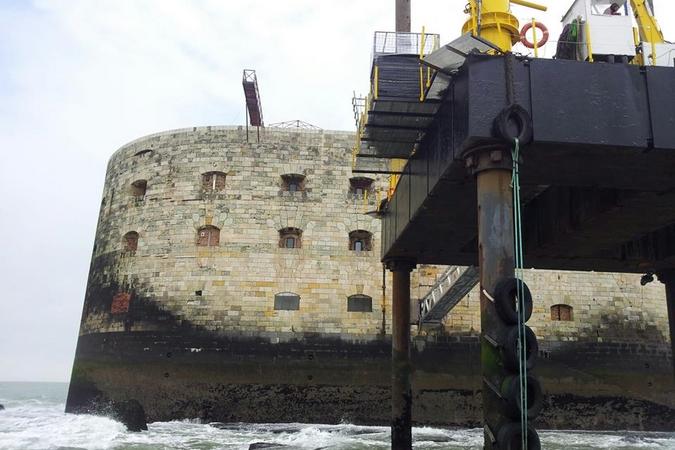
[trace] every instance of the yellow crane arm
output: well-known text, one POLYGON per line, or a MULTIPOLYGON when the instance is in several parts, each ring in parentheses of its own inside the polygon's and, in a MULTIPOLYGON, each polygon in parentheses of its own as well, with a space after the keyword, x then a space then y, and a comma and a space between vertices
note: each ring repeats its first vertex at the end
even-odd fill
POLYGON ((630 0, 631 6, 634 12, 635 18, 637 22, 641 40, 645 42, 656 44, 664 43, 665 41, 664 37, 658 24, 656 19, 653 15, 646 3, 646 0, 630 0))

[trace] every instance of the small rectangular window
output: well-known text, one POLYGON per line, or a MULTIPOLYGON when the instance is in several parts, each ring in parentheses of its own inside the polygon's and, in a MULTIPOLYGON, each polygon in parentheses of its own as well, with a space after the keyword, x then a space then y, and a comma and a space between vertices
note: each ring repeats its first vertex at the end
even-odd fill
POLYGON ((347 312, 372 312, 372 297, 365 295, 353 295, 348 298, 347 312))
POLYGON ((296 294, 290 293, 284 293, 280 294, 276 294, 274 298, 274 310, 299 310, 299 306, 300 296, 296 294))

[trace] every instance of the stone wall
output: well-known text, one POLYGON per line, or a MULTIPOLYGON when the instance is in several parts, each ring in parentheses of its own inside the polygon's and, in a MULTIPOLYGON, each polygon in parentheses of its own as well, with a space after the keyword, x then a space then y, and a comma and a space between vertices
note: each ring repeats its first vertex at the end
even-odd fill
POLYGON ((313 132, 272 129, 263 130, 261 142, 246 143, 245 132, 239 128, 207 127, 161 133, 134 141, 118 150, 109 162, 81 333, 128 330, 139 331, 158 327, 153 317, 128 318, 135 304, 150 302, 177 321, 227 333, 242 334, 262 333, 277 336, 286 333, 319 333, 370 336, 378 336, 388 330, 382 288, 382 266, 380 262, 380 221, 363 213, 375 209, 379 192, 386 192, 387 180, 376 180, 366 197, 357 197, 350 186, 353 134, 344 132, 313 132), (132 294, 128 313, 93 292, 111 288, 132 294), (364 230, 373 234, 372 250, 359 252, 349 249, 349 231, 364 230), (281 292, 293 292, 301 296, 299 311, 274 310, 274 295, 281 292), (347 312, 347 297, 358 293, 372 297, 372 312, 347 312), (301 248, 280 248, 279 230, 286 228, 301 229, 301 248), (209 225, 220 229, 219 245, 212 247, 197 246, 199 229, 209 225), (203 187, 202 174, 216 171, 226 174, 225 188, 214 192, 203 187), (303 188, 292 193, 286 190, 282 176, 286 174, 304 175, 303 188), (137 250, 125 252, 125 233, 138 232, 137 250), (131 185, 140 179, 147 182, 146 194, 140 197, 131 185))
MULTIPOLYGON (((666 299, 663 285, 657 281, 641 287, 639 275, 587 272, 556 271, 528 269, 524 271, 524 279, 532 292, 534 308, 532 317, 528 323, 538 337, 550 347, 557 347, 568 342, 598 343, 601 348, 603 343, 625 343, 664 347, 670 342, 666 299), (554 320, 551 309, 560 304, 572 307, 572 320, 554 320)), ((479 288, 475 287, 444 319, 444 333, 480 333, 479 288)), ((444 266, 423 266, 417 271, 428 275, 418 283, 425 286, 431 284, 443 273, 444 266)))

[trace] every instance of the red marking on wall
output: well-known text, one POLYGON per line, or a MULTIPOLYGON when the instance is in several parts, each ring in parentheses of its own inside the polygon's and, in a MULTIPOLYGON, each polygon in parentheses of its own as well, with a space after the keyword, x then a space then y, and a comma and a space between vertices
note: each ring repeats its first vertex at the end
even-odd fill
POLYGON ((111 307, 111 314, 121 314, 129 312, 129 305, 132 297, 131 293, 125 292, 119 292, 113 296, 111 307))

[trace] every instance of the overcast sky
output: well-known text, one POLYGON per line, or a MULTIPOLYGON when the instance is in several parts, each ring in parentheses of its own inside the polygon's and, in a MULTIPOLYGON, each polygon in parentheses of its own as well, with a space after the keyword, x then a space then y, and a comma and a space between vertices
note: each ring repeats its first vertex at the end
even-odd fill
MULTIPOLYGON (((373 31, 393 29, 394 0, 18 0, 0 0, 0 233, 3 238, 0 259, 0 380, 67 381, 70 375, 107 160, 114 150, 132 139, 163 130, 204 125, 242 125, 244 120, 244 103, 241 82, 242 68, 257 69, 266 124, 298 118, 326 129, 352 130, 351 92, 367 92, 373 31)), ((413 29, 440 33, 443 44, 460 35, 465 0, 413 0, 413 29)), ((666 0, 654 0, 666 38, 675 39, 675 7, 666 0)), ((535 13, 558 37, 560 17, 569 5, 567 0, 545 0, 552 7, 548 13, 535 13)), ((532 11, 514 6, 514 13, 524 20, 532 17, 532 11)), ((550 57, 555 51, 550 45, 546 53, 550 57)))

